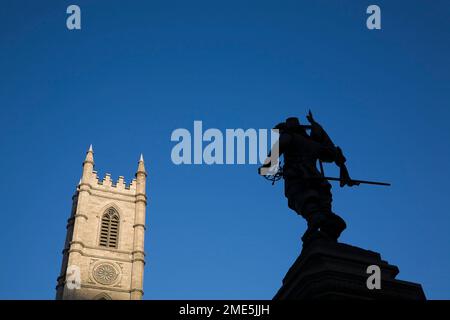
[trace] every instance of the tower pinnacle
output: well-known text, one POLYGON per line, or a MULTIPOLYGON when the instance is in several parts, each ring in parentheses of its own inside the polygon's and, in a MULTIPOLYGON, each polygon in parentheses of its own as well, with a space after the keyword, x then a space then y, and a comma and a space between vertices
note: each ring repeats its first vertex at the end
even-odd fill
POLYGON ((83 164, 84 165, 86 163, 92 163, 92 165, 94 164, 94 160, 93 155, 94 154, 92 144, 91 144, 86 154, 85 160, 83 164))
POLYGON ((94 169, 94 159, 93 154, 94 154, 92 146, 92 144, 91 144, 86 154, 85 161, 84 159, 83 165, 82 182, 88 182, 90 179, 94 169))
POLYGON ((139 173, 143 173, 143 174, 147 175, 144 163, 144 159, 142 154, 141 153, 140 158, 138 164, 138 169, 136 173, 137 176, 139 173))

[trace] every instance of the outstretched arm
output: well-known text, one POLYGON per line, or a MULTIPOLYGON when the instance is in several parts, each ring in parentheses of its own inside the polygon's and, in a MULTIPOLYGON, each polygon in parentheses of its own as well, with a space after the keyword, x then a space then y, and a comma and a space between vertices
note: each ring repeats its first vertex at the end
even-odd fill
POLYGON ((333 142, 321 125, 314 119, 311 111, 310 109, 307 116, 307 120, 310 122, 311 126, 311 132, 310 137, 315 141, 321 144, 326 147, 334 148, 335 146, 333 142))
POLYGON ((326 162, 334 162, 340 169, 340 186, 342 187, 346 185, 350 186, 357 185, 357 183, 354 183, 351 179, 347 168, 345 164, 346 160, 340 147, 336 147, 328 135, 319 123, 317 123, 313 117, 312 112, 309 110, 307 117, 308 120, 311 124, 311 138, 316 141, 320 143, 322 146, 319 153, 319 159, 326 162))
POLYGON ((310 136, 313 141, 317 144, 318 148, 318 157, 321 161, 326 162, 334 162, 338 159, 337 149, 336 147, 326 132, 323 128, 313 117, 311 110, 309 110, 307 118, 311 125, 311 131, 310 136))

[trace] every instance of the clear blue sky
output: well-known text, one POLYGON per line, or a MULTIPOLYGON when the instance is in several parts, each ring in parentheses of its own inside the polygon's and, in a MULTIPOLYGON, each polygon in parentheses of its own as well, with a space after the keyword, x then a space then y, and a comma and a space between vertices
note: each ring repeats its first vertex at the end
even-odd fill
POLYGON ((7 1, 0 2, 0 169, 1 175, 0 298, 53 299, 60 266, 66 222, 70 212, 71 198, 81 174, 81 164, 89 144, 94 143, 96 167, 100 174, 124 175, 128 181, 133 177, 140 152, 144 153, 149 174, 149 197, 146 240, 145 299, 271 298, 280 286, 283 276, 300 251, 300 237, 306 227, 303 220, 287 208, 282 183, 273 187, 256 174, 257 165, 227 166, 174 166, 170 160, 172 130, 182 127, 191 129, 194 120, 202 120, 205 128, 268 128, 289 116, 304 117, 309 107, 347 156, 350 173, 356 178, 386 180, 394 184, 389 188, 364 186, 345 190, 334 185, 334 208, 348 223, 341 241, 382 253, 382 257, 400 268, 399 278, 422 283, 428 298, 450 298, 450 213, 448 207, 450 116, 450 1, 438 1, 162 1, 7 1), (66 7, 75 2, 82 10, 82 31, 72 32, 65 29, 66 7), (377 3, 382 9, 382 31, 368 31, 365 25, 367 5, 377 3))

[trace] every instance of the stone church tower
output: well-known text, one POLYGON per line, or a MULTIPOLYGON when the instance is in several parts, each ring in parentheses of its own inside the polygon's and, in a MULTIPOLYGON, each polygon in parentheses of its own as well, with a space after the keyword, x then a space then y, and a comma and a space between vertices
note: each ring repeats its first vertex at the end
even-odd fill
POLYGON ((139 161, 136 176, 129 185, 125 184, 124 177, 119 176, 117 183, 112 181, 110 174, 106 174, 105 178, 100 181, 94 168, 94 154, 91 145, 83 163, 83 171, 81 180, 73 197, 72 212, 68 220, 61 272, 57 280, 57 289, 56 299, 89 299, 140 300, 143 295, 143 276, 145 260, 144 241, 146 205, 146 172, 142 155, 139 161))

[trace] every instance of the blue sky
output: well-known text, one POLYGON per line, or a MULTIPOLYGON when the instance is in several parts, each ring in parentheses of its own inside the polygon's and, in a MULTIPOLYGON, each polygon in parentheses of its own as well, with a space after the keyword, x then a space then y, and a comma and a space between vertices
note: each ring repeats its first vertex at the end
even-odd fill
POLYGON ((256 174, 257 165, 224 166, 175 166, 171 161, 171 132, 178 127, 192 129, 194 120, 202 120, 204 128, 268 128, 289 116, 304 117, 309 107, 346 155, 353 178, 387 180, 394 184, 389 188, 364 186, 345 190, 334 185, 334 210, 347 221, 348 228, 342 235, 341 241, 382 253, 382 257, 401 269, 398 278, 421 283, 428 298, 450 298, 450 216, 448 206, 450 115, 450 1, 375 1, 382 9, 382 30, 370 31, 365 27, 367 1, 82 1, 11 1, 0 2, 0 145, 3 151, 0 158, 2 218, 0 234, 0 299, 53 299, 72 196, 81 174, 81 162, 90 143, 94 144, 96 167, 102 177, 108 171, 115 179, 123 174, 128 182, 135 173, 140 152, 144 154, 149 175, 146 243, 147 261, 144 286, 146 299, 270 299, 277 291, 284 275, 299 253, 305 222, 288 209, 281 182, 273 187, 256 174), (82 9, 82 31, 66 30, 66 7, 74 2, 82 9))

